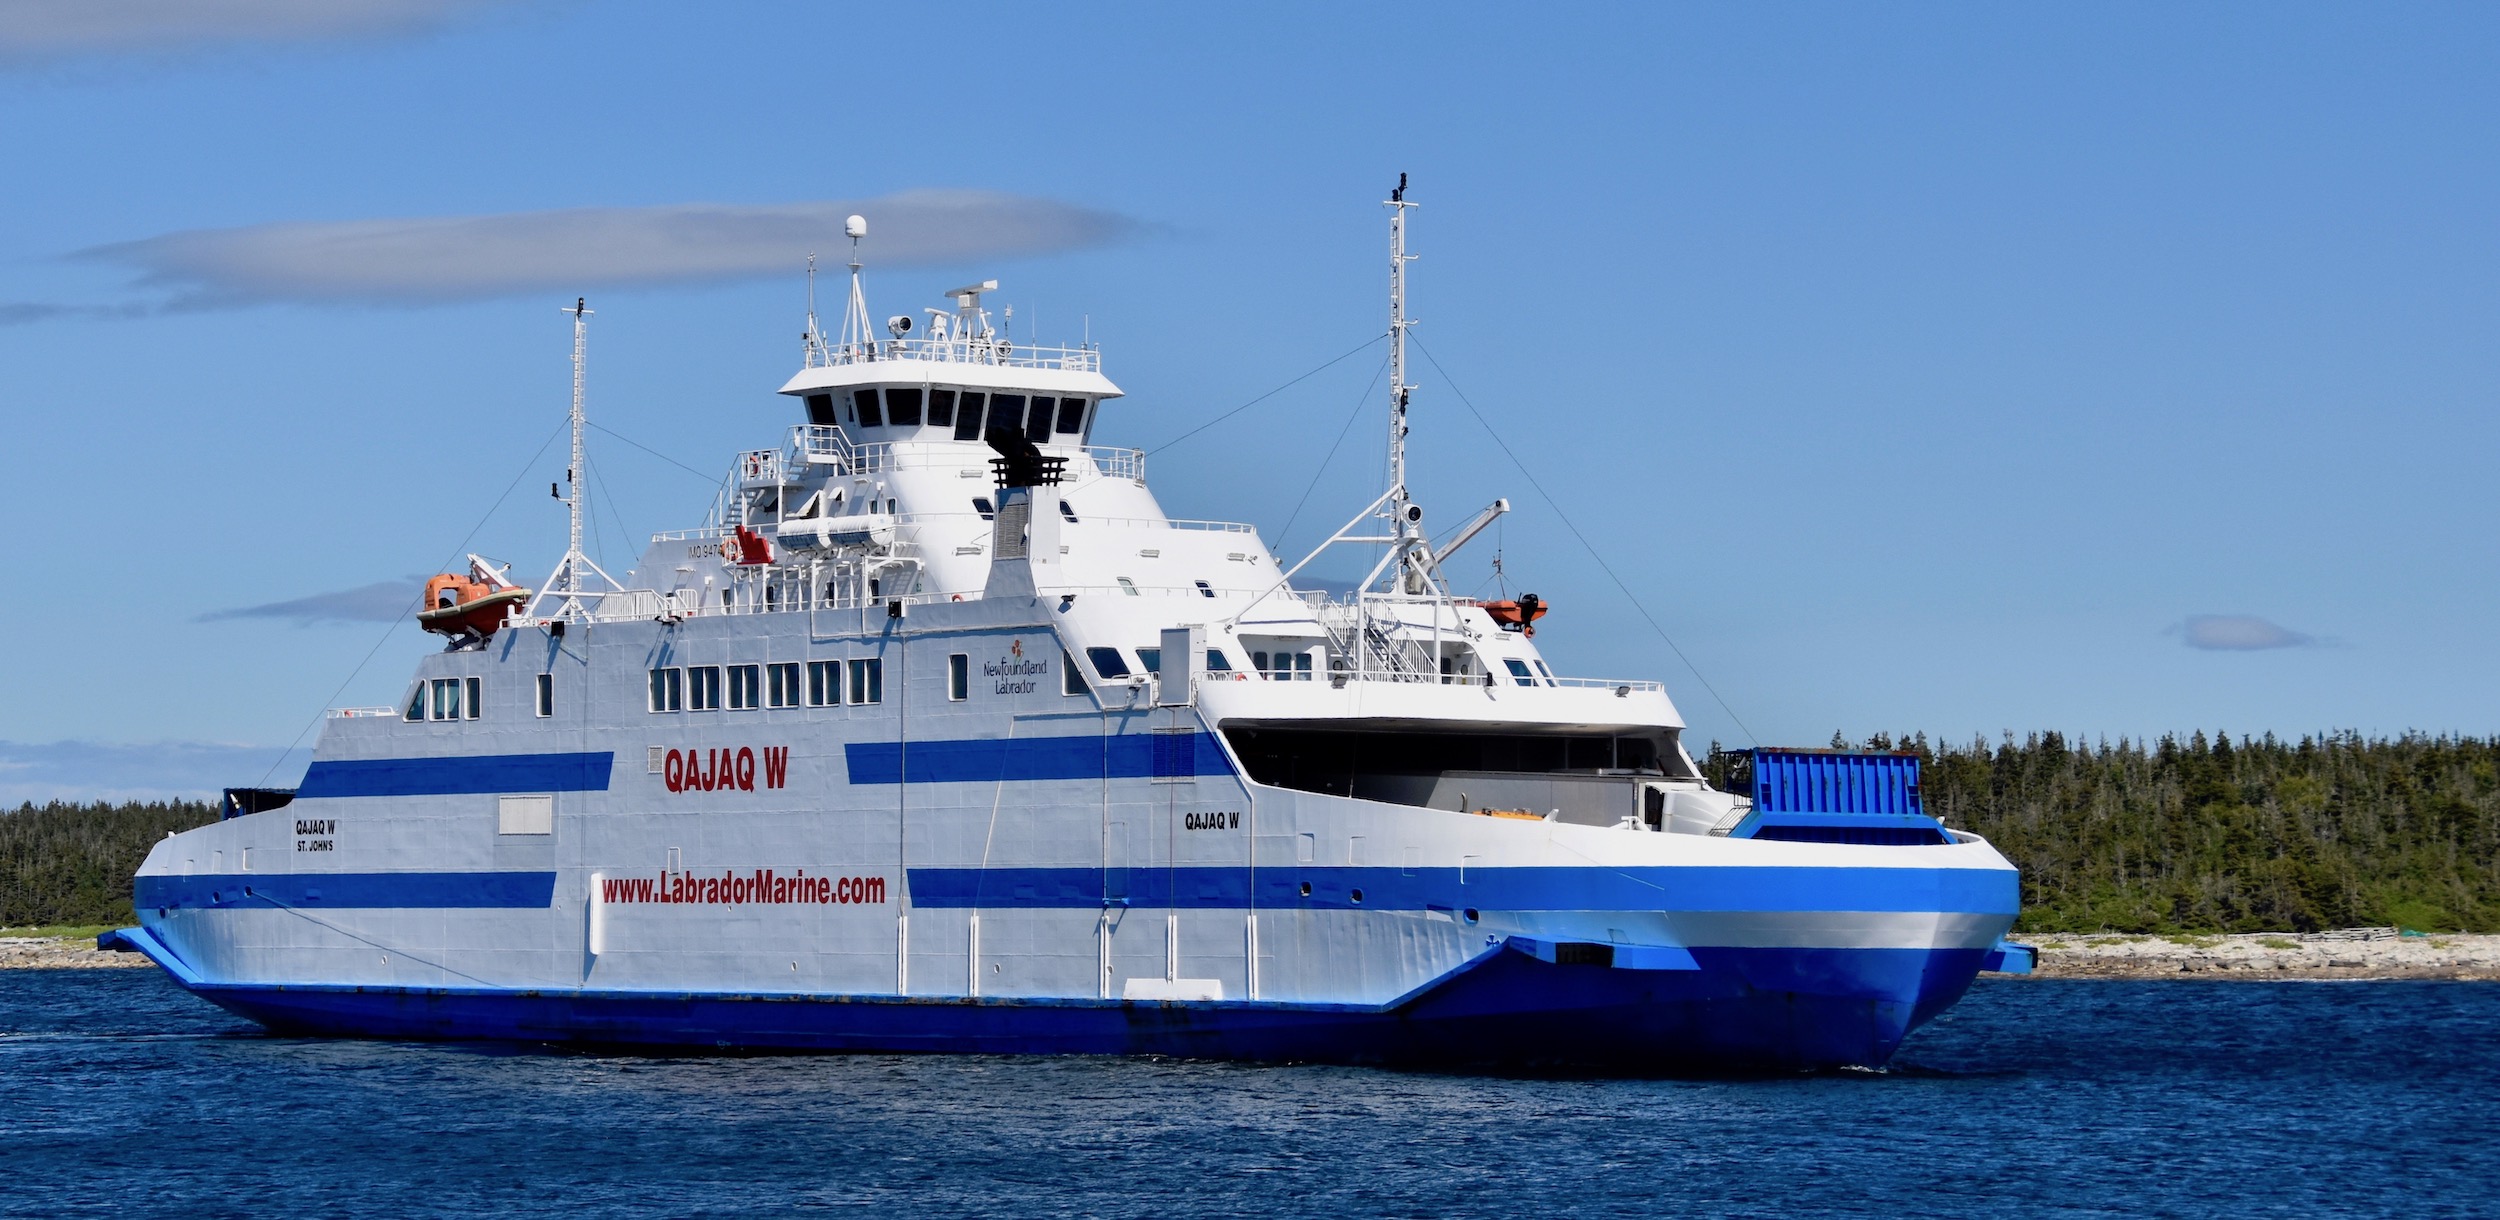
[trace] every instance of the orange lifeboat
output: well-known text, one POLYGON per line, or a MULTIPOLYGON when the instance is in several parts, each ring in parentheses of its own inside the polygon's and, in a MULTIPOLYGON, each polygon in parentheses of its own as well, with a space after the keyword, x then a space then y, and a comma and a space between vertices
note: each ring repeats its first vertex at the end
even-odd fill
POLYGON ((1503 631, 1522 633, 1532 638, 1535 633, 1534 622, 1549 612, 1551 606, 1532 593, 1528 593, 1515 600, 1485 602, 1481 606, 1503 631))
POLYGON ((492 635, 504 622, 513 608, 530 598, 530 590, 506 584, 499 588, 490 582, 456 574, 440 574, 430 578, 425 587, 424 604, 417 617, 422 629, 447 636, 484 638, 492 635))

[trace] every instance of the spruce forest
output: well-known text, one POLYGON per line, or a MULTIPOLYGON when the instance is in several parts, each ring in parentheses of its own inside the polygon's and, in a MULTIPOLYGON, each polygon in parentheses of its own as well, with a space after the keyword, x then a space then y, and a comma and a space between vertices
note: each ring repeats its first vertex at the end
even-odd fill
MULTIPOLYGON (((1988 838, 2024 871, 2024 911, 2019 928, 2034 931, 2294 931, 2391 924, 2423 931, 2500 931, 2500 740, 2411 734, 2387 740, 2335 734, 2288 742, 2220 734, 2087 744, 2048 732, 1961 745, 1931 743, 1923 734, 1853 743, 1835 736, 1833 747, 1908 751, 1921 756, 1925 807, 1950 825, 1988 838)), ((0 926, 121 923, 130 919, 130 875, 164 834, 214 819, 213 804, 177 803, 26 806, 0 814, 0 926)), ((1742 755, 1713 752, 1707 769, 1722 787, 1736 779, 1742 755)))

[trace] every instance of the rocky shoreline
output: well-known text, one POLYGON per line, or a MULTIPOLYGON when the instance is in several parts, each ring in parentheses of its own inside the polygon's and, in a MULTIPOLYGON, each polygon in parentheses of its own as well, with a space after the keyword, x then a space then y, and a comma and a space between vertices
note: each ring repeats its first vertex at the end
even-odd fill
POLYGON ((2349 932, 2310 938, 2288 933, 2152 936, 2104 934, 2016 934, 2012 939, 2041 949, 2036 978, 2210 978, 2260 980, 2317 979, 2441 979, 2500 980, 2500 935, 2476 934, 2396 935, 2391 928, 2384 935, 2366 939, 2349 932))
POLYGON ((143 954, 98 950, 92 937, 69 937, 0 935, 0 969, 113 968, 153 966, 143 954))
MULTIPOLYGON (((2041 949, 2035 978, 2138 979, 2213 978, 2256 980, 2323 979, 2445 979, 2500 980, 2500 935, 2447 934, 2359 939, 2304 939, 2289 933, 2168 937, 2102 934, 2039 934, 2013 938, 2041 949)), ((141 954, 98 950, 90 938, 0 936, 0 969, 147 967, 151 963, 141 954)))

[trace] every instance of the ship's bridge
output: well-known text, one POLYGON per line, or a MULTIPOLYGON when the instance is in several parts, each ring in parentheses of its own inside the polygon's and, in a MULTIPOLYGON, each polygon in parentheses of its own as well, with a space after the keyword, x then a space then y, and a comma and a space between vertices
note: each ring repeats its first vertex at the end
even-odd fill
POLYGON ((778 391, 804 400, 810 425, 841 428, 858 442, 947 441, 980 442, 989 429, 1017 430, 1035 444, 1083 445, 1102 401, 1122 394, 1100 371, 1100 352, 1092 346, 1015 345, 994 327, 979 298, 998 286, 994 279, 951 291, 953 312, 931 308, 918 336, 913 318, 900 314, 886 320, 887 339, 874 339, 865 334, 864 305, 855 299, 842 341, 824 340, 810 319, 805 367, 778 391))

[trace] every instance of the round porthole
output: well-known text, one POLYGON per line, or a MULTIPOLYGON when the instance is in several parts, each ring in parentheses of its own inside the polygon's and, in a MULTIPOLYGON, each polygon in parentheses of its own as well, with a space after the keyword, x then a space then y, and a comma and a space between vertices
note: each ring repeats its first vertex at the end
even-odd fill
POLYGON ((1303 897, 1308 897, 1313 893, 1313 888, 1310 882, 1305 881, 1300 884, 1300 892, 1303 897))
POLYGON ((1352 902, 1358 904, 1363 901, 1363 891, 1358 888, 1352 890, 1350 894, 1352 902))
POLYGON ((1464 919, 1471 924, 1479 921, 1479 911, 1474 908, 1468 908, 1463 911, 1464 919))

